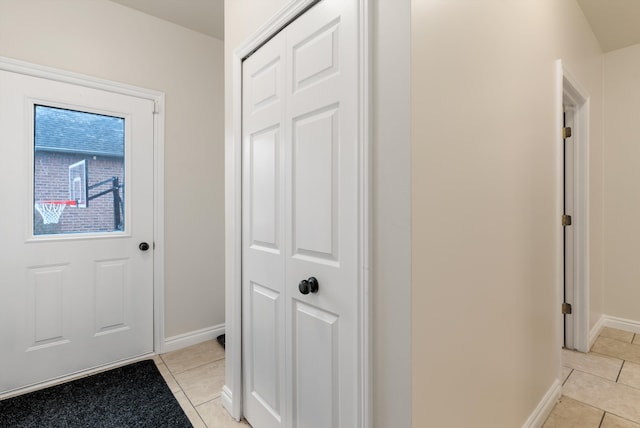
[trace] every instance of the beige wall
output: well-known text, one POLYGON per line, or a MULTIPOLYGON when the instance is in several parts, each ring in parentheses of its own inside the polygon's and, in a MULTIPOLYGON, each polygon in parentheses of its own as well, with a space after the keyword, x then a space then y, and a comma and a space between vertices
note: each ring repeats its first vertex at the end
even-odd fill
POLYGON ((607 315, 640 322, 640 244, 640 225, 635 221, 640 215, 640 134, 640 129, 637 125, 640 114, 640 44, 631 47, 611 52, 605 55, 604 68, 604 87, 605 99, 604 116, 606 148, 605 153, 605 220, 604 224, 605 236, 605 311, 607 315))
POLYGON ((224 324, 224 245, 223 42, 126 8, 106 0, 0 0, 0 55, 7 57, 166 92, 165 163, 165 237, 166 242, 165 297, 165 336, 169 337, 224 324))
POLYGON ((412 0, 412 148, 413 408, 413 426, 490 427, 521 427, 556 379, 559 353, 557 292, 559 215, 556 205, 558 161, 554 61, 560 57, 590 95, 591 109, 590 138, 591 298, 594 313, 602 311, 602 88, 601 50, 574 0, 475 1, 412 0))

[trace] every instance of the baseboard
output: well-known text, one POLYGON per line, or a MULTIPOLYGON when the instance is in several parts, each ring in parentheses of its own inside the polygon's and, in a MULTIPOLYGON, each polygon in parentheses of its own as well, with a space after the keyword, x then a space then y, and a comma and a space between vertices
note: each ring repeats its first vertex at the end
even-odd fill
POLYGON ((556 379, 553 383, 536 408, 523 425, 523 428, 541 428, 561 396, 562 390, 562 385, 560 380, 556 379))
POLYGON ((214 326, 190 332, 175 336, 169 337, 164 340, 163 347, 160 353, 165 353, 177 350, 200 343, 205 341, 212 340, 225 333, 225 324, 214 326))
POLYGON ((605 315, 602 317, 603 321, 603 326, 613 328, 630 332, 640 334, 640 321, 626 319, 610 316, 605 315))
POLYGON ((592 329, 590 330, 589 337, 588 349, 590 350, 593 345, 600 334, 602 330, 605 326, 605 320, 606 316, 602 315, 598 320, 592 329))

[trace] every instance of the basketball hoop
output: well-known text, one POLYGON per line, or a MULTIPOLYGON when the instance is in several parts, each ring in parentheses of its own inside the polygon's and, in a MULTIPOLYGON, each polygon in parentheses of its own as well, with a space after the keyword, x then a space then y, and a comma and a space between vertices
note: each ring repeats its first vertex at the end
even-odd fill
POLYGON ((41 215, 43 220, 43 224, 57 224, 66 206, 77 206, 77 202, 74 200, 62 200, 60 201, 44 201, 38 202, 34 204, 35 207, 41 215))

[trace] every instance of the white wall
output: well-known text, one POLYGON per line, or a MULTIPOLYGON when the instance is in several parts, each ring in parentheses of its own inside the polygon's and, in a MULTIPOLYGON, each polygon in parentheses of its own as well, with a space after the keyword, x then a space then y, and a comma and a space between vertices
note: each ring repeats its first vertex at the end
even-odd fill
POLYGON ((596 318, 602 310, 602 56, 598 44, 574 0, 456 0, 412 0, 412 289, 413 427, 521 427, 558 377, 559 359, 557 280, 561 267, 558 246, 560 211, 556 203, 559 189, 557 168, 559 152, 557 145, 554 61, 560 57, 591 96, 590 151, 590 214, 592 310, 596 318))
POLYGON ((640 215, 640 137, 640 129, 637 124, 640 116, 640 44, 626 48, 607 53, 604 62, 604 91, 605 95, 604 114, 605 136, 605 210, 604 214, 605 248, 605 287, 604 311, 607 315, 640 322, 640 240, 640 225, 636 220, 640 215))
POLYGON ((412 375, 411 370, 411 204, 411 88, 410 62, 411 58, 411 0, 375 0, 372 6, 373 23, 372 62, 373 139, 372 176, 373 257, 371 270, 373 279, 373 428, 412 427, 411 396, 412 375))
MULTIPOLYGON (((373 323, 373 427, 407 427, 411 426, 410 303, 410 181, 409 48, 409 30, 410 0, 374 0, 372 4, 373 25, 380 31, 372 37, 373 122, 372 182, 373 252, 371 269, 374 278, 373 291, 373 310, 375 319, 373 323)), ((225 6, 226 112, 226 130, 228 140, 234 131, 231 114, 233 110, 231 56, 234 50, 281 8, 286 4, 287 0, 226 0, 225 6)), ((238 368, 227 364, 227 379, 231 379, 238 368)))
POLYGON ((0 0, 0 55, 7 57, 161 91, 166 93, 165 164, 165 237, 166 241, 165 298, 165 336, 169 337, 224 324, 224 258, 223 45, 221 41, 183 28, 105 0, 0 0))

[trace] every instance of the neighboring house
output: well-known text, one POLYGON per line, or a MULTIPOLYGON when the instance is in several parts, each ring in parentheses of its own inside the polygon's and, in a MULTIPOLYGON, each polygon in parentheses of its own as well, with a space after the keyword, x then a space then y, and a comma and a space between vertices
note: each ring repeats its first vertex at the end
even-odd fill
POLYGON ((122 229, 123 221, 115 225, 116 215, 114 208, 114 192, 109 192, 91 200, 92 196, 114 189, 114 178, 120 184, 116 192, 123 200, 124 192, 124 119, 96 114, 37 105, 34 114, 34 202, 49 201, 78 200, 78 207, 66 207, 57 224, 44 224, 41 215, 34 208, 34 235, 49 234, 94 232, 106 232, 122 229), (82 160, 86 168, 86 174, 70 174, 70 166, 76 165, 75 170, 83 169, 82 160), (104 182, 92 189, 91 186, 104 182), (83 191, 88 186, 88 192, 83 191))

